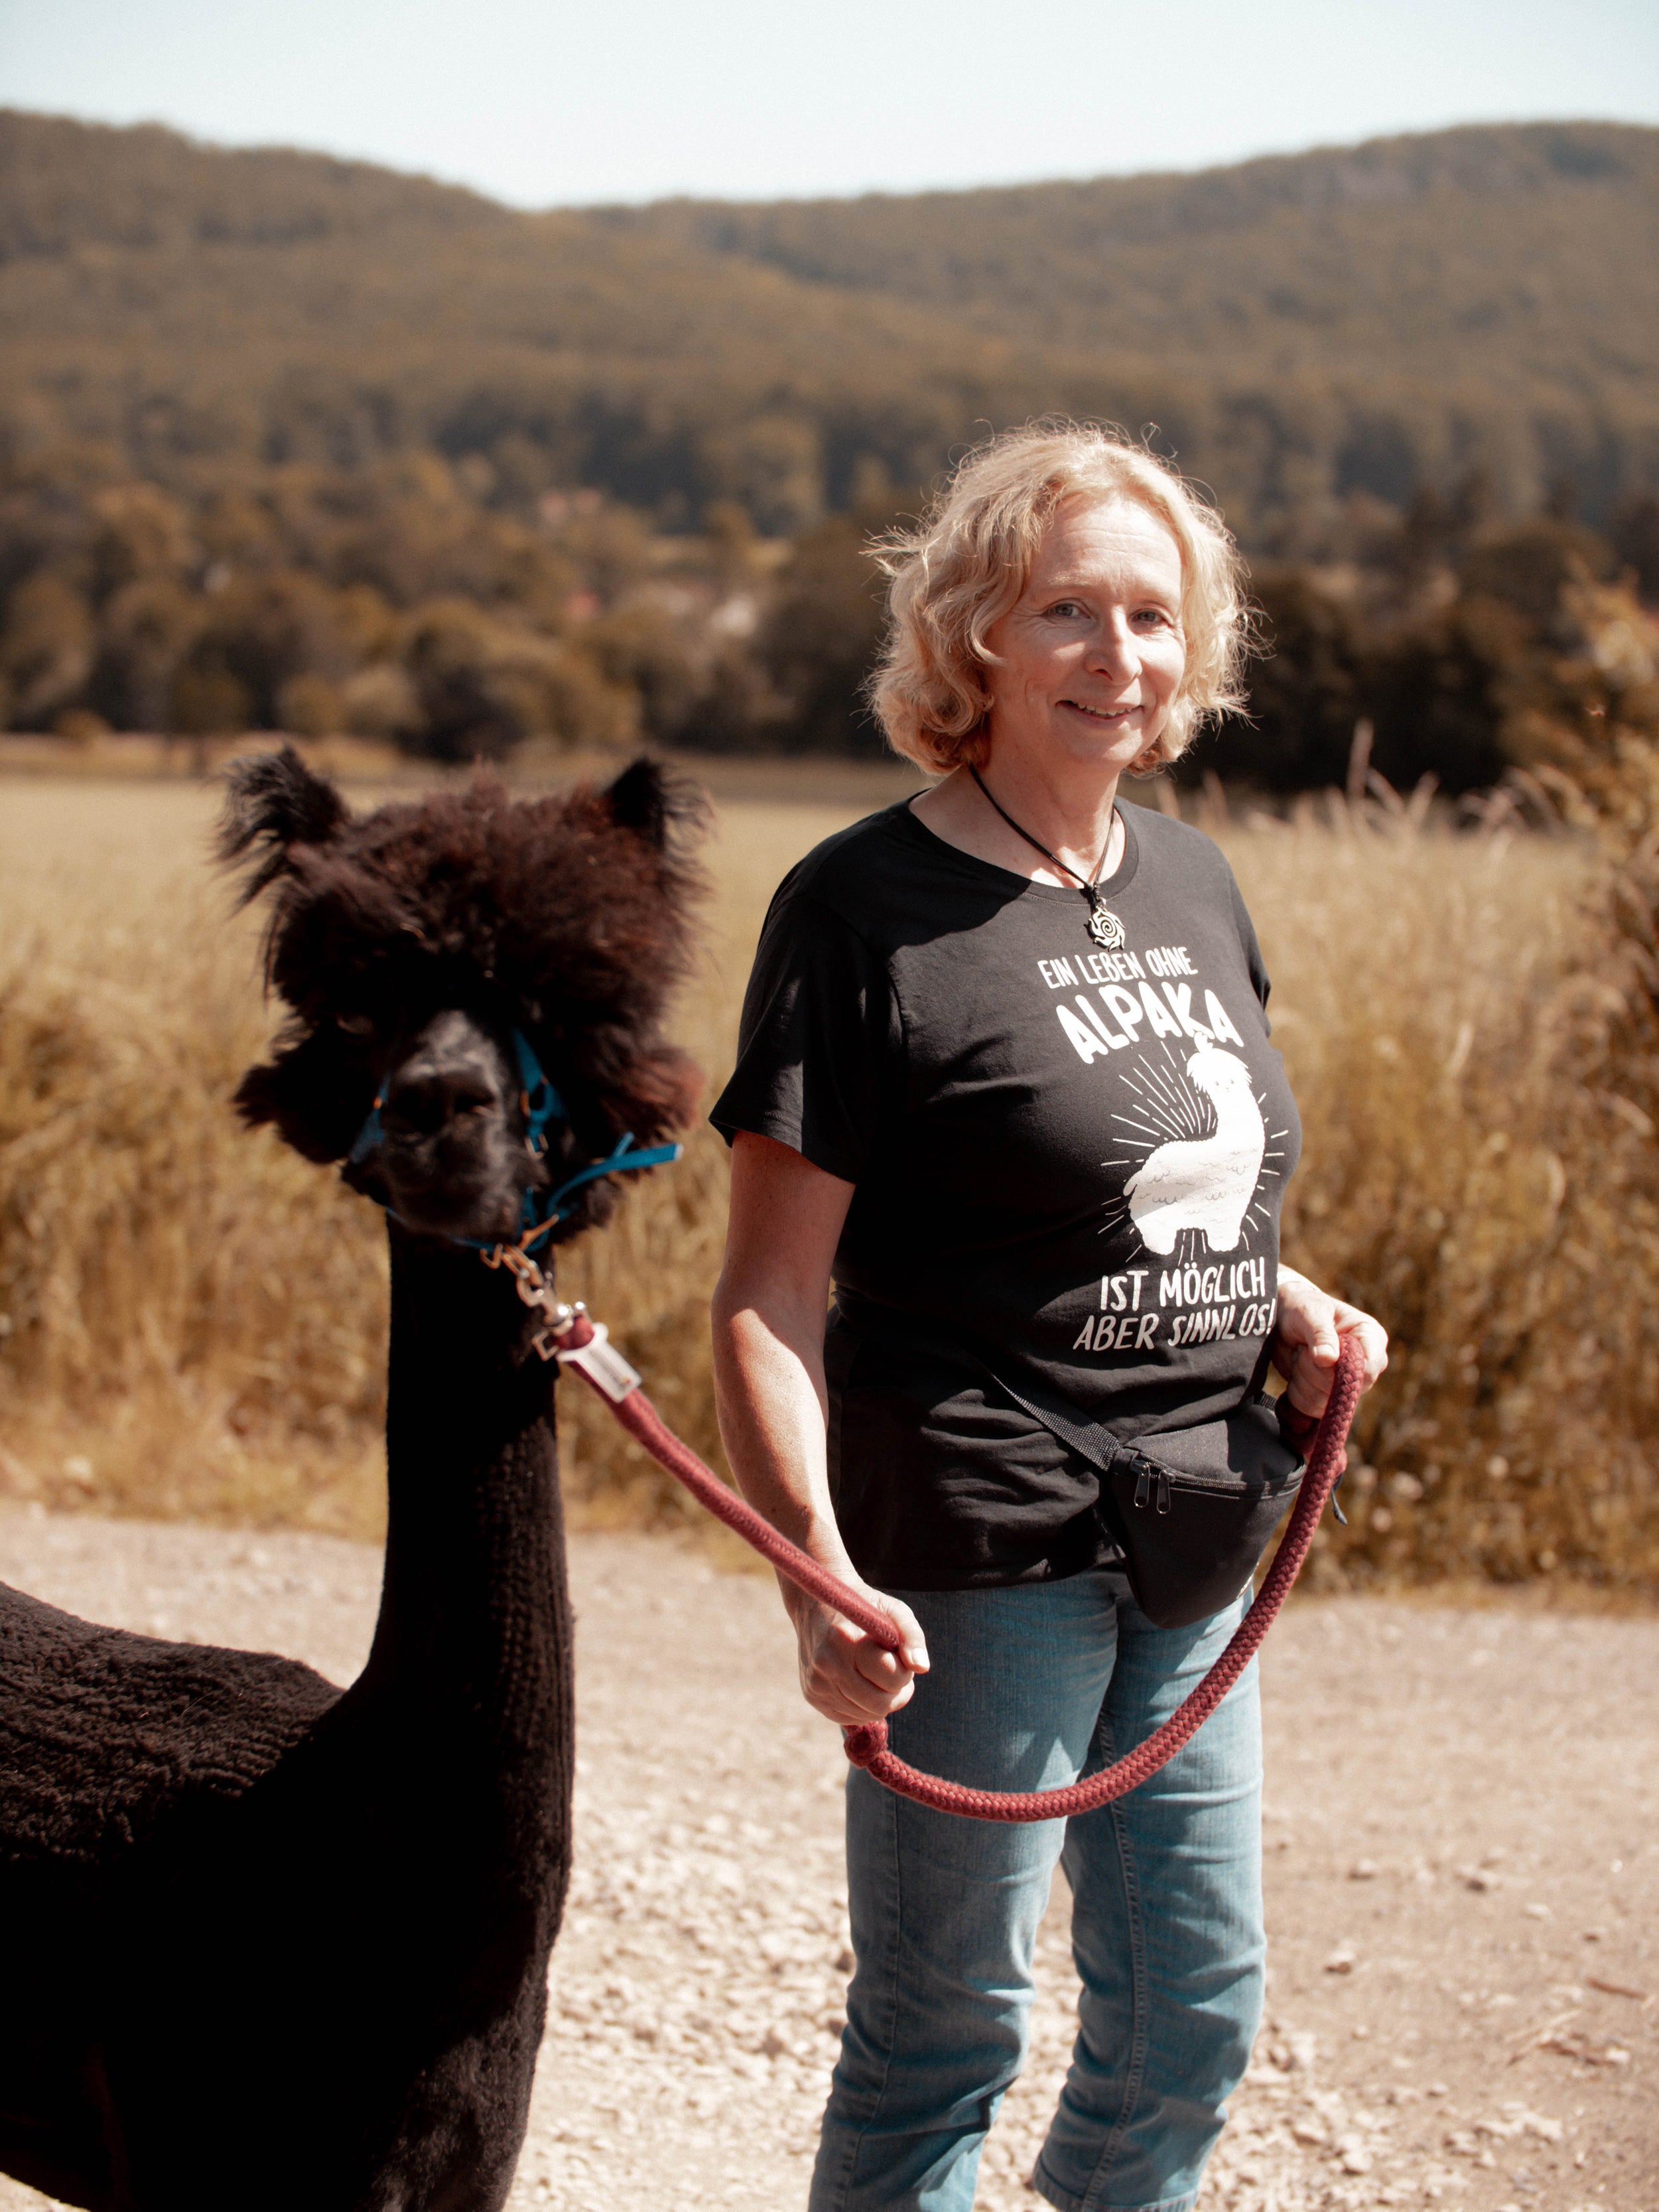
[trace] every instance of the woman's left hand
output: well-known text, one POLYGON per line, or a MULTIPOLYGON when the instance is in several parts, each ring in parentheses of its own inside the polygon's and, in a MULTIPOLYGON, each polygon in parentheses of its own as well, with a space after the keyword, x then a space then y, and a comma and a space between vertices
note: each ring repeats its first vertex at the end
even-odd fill
POLYGON ((1358 1344, 1364 1362, 1362 1389, 1369 1390, 1389 1365, 1387 1332, 1373 1316, 1328 1294, 1295 1270, 1281 1266, 1279 1271, 1277 1313, 1271 1348, 1273 1364, 1285 1380, 1290 1404, 1303 1415, 1316 1419, 1325 1411, 1340 1353, 1340 1339, 1351 1335, 1358 1344))

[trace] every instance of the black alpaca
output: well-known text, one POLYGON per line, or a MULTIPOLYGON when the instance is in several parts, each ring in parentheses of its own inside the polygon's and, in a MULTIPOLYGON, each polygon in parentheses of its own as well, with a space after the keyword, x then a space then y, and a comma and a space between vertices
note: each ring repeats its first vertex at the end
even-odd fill
MULTIPOLYGON (((647 1145, 685 1121, 696 1077, 658 1033, 665 995, 682 974, 691 873, 678 847, 690 808, 641 763, 606 791, 514 804, 495 786, 354 817, 291 752, 234 769, 224 851, 253 860, 248 896, 275 886, 269 973, 293 1014, 275 1059, 245 1079, 237 1105, 388 1206, 392 1285, 388 1415, 389 1525, 381 1607, 368 1664, 347 1692, 280 1657, 173 1644, 89 1625, 0 1586, 0 2168, 76 2205, 123 2212, 485 2212, 504 2203, 523 2136, 568 1863, 572 1757, 570 1630, 548 1367, 528 1347, 538 1319, 465 1243, 517 1237, 526 1188, 539 1203, 627 1131, 647 1145), (561 1103, 541 1158, 526 1150, 520 1039, 548 1073, 561 1103)), ((605 1218, 615 1198, 604 1177, 571 1194, 556 1238, 605 1218)))

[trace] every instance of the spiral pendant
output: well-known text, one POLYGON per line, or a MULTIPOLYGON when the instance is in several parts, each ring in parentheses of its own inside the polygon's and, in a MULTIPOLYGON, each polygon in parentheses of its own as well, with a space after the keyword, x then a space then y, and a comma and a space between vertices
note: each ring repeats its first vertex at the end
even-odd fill
POLYGON ((1104 949, 1115 951, 1122 948, 1126 941, 1126 933, 1121 920, 1089 890, 1085 894, 1091 908, 1088 931, 1094 940, 1104 949))

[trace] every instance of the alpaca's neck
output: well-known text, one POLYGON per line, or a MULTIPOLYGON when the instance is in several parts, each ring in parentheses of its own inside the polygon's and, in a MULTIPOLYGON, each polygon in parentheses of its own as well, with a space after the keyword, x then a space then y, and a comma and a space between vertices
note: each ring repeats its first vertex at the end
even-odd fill
POLYGON ((1216 1127, 1210 1141, 1225 1140, 1230 1144, 1251 1133, 1260 1124, 1260 1114, 1255 1108, 1254 1101, 1231 1091, 1206 1092, 1216 1119, 1216 1127))
POLYGON ((551 1372, 528 1347, 536 1324, 506 1271, 489 1272, 473 1252, 420 1245, 392 1231, 392 1313, 387 1407, 388 1528, 381 1609, 362 1690, 417 1711, 434 1745, 459 1733, 493 1761, 542 1758, 568 1703, 569 1632, 563 1540, 551 1415, 551 1372))

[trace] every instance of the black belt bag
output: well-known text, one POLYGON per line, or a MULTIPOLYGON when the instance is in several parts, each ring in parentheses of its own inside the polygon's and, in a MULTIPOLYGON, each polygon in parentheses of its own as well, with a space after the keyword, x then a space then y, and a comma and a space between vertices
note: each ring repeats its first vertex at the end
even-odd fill
MULTIPOLYGON (((1306 1462, 1284 1437, 1273 1400, 1257 1396, 1220 1419, 1154 1435, 1142 1446, 1127 1443, 1066 1401, 1013 1385, 969 1343, 889 1314, 883 1316, 879 1334, 943 1354, 959 1365, 964 1357, 991 1382, 1100 1476, 1098 1513, 1105 1534, 1121 1551, 1135 1601, 1157 1627, 1189 1626, 1218 1612, 1243 1590, 1300 1486, 1306 1462)), ((839 1318, 853 1336, 878 1334, 853 1322, 842 1308, 839 1318)))
POLYGON ((1036 1399, 981 1362, 1004 1393, 1100 1474, 1102 1522, 1125 1554, 1126 1570, 1136 1601, 1157 1627, 1189 1626, 1220 1610, 1244 1589, 1300 1486, 1306 1462, 1285 1440, 1273 1401, 1257 1397, 1221 1419, 1157 1435, 1148 1449, 1124 1443, 1069 1405, 1036 1399))

